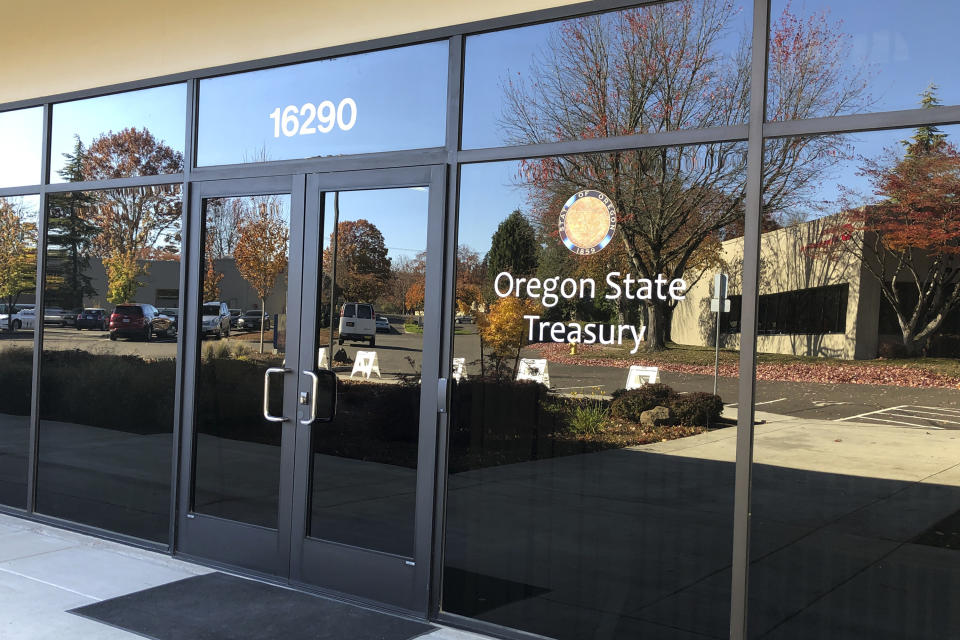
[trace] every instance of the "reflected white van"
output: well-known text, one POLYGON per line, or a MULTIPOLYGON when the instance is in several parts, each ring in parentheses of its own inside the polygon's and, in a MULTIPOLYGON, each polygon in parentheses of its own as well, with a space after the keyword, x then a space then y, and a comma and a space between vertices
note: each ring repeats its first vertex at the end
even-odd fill
POLYGON ((376 318, 373 305, 365 303, 349 302, 342 304, 340 312, 338 344, 342 345, 344 340, 359 341, 369 341, 370 347, 375 346, 376 336, 376 318))

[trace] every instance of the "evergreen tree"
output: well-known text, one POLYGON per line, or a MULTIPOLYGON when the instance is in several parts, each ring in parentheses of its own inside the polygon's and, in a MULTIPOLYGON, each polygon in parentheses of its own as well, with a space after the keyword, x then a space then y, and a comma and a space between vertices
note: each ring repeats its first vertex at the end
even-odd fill
POLYGON ((536 235, 532 226, 519 210, 515 210, 501 223, 492 237, 491 246, 486 258, 489 277, 494 278, 501 272, 509 272, 515 277, 530 277, 536 272, 540 248, 536 240, 536 235))
MULTIPOLYGON (((96 295, 88 274, 91 239, 98 233, 98 229, 85 220, 87 210, 92 206, 93 197, 85 192, 68 192, 60 194, 51 195, 48 219, 48 250, 47 305, 71 309, 84 306, 84 297, 96 295)), ((66 163, 57 173, 67 182, 84 181, 83 162, 86 150, 79 137, 75 136, 74 153, 65 153, 66 163)))

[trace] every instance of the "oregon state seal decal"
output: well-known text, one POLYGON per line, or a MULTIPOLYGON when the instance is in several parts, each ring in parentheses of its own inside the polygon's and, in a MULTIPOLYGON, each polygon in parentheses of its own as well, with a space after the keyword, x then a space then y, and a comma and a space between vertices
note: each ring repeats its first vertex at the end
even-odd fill
POLYGON ((610 198, 599 190, 581 190, 569 198, 564 205, 559 217, 559 231, 561 240, 569 250, 579 255, 593 255, 608 245, 615 233, 617 219, 616 210, 610 198))

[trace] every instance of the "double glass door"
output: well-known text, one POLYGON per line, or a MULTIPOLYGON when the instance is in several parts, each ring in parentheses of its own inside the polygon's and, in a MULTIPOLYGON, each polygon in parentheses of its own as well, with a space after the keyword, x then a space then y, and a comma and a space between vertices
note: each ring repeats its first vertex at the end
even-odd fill
POLYGON ((441 316, 444 169, 428 167, 198 183, 191 195, 191 246, 196 247, 187 278, 193 294, 185 305, 188 357, 197 364, 186 374, 177 546, 178 553, 422 614, 427 610, 438 404, 441 316))

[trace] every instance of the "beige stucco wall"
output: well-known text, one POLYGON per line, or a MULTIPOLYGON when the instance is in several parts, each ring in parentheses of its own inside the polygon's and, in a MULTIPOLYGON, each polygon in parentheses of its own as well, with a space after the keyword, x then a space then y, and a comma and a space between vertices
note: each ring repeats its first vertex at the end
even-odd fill
MULTIPOLYGON (((779 353, 848 359, 876 357, 876 288, 862 272, 861 263, 850 254, 839 251, 828 257, 823 251, 803 250, 811 245, 835 238, 834 220, 824 218, 763 234, 761 240, 760 295, 847 283, 849 288, 846 317, 846 332, 841 334, 758 335, 757 350, 762 353, 779 353), (870 300, 871 304, 861 304, 861 295, 870 300), (863 326, 872 319, 872 327, 863 326)), ((714 342, 714 315, 709 312, 709 300, 712 295, 712 274, 708 274, 689 289, 686 300, 677 306, 670 332, 674 341, 681 344, 712 346, 714 342)), ((727 272, 730 276, 729 295, 740 295, 743 248, 742 238, 723 242, 722 249, 727 272)), ((722 345, 738 349, 740 337, 738 333, 720 336, 722 345)))
POLYGON ((157 3, 134 0, 45 0, 41 2, 4 1, 2 11, 3 36, 0 40, 0 103, 50 95, 191 70, 391 36, 568 4, 570 0, 368 0, 364 2, 337 2, 310 0, 287 0, 281 3, 256 0, 167 0, 157 3))

